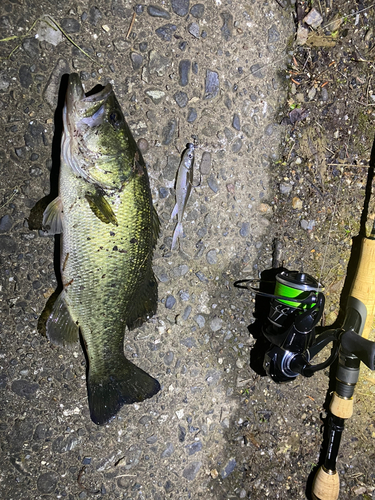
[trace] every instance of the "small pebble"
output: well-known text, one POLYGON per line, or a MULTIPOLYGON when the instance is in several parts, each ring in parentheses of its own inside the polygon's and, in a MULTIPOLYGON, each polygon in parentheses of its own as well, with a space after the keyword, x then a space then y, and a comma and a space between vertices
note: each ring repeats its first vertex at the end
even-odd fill
POLYGON ((200 35, 200 29, 198 24, 194 22, 193 22, 188 25, 188 32, 194 37, 198 39, 200 35))
POLYGON ((137 142, 138 147, 140 150, 142 154, 144 154, 148 151, 149 147, 149 145, 148 141, 144 138, 139 138, 137 142))
POLYGON ((270 124, 265 128, 265 134, 266 136, 270 136, 273 134, 274 128, 273 130, 273 126, 274 125, 270 124))
POLYGON ((65 18, 60 21, 60 24, 64 31, 69 34, 76 33, 80 31, 80 23, 74 18, 65 18))
POLYGON ((200 469, 202 465, 202 462, 192 462, 184 469, 182 473, 183 477, 188 480, 190 481, 194 480, 200 469))
POLYGON ((171 351, 169 351, 165 354, 164 359, 164 363, 168 366, 169 366, 173 363, 174 357, 174 353, 171 351))
POLYGON ((196 347, 196 343, 195 339, 191 337, 188 337, 180 341, 181 344, 190 349, 193 347, 196 347))
POLYGON ((219 191, 219 186, 216 177, 212 173, 208 178, 207 182, 208 184, 208 185, 213 192, 216 193, 219 191))
POLYGON ((186 59, 184 59, 180 61, 179 66, 179 82, 181 86, 185 86, 188 85, 189 81, 189 76, 191 65, 191 61, 186 59))
POLYGON ((292 190, 293 186, 290 184, 281 183, 279 186, 279 190, 281 194, 285 194, 285 195, 289 194, 292 190))
POLYGON ((149 444, 153 444, 156 443, 158 438, 156 434, 154 434, 146 438, 146 442, 149 444))
POLYGON ((188 0, 171 0, 171 4, 173 12, 178 15, 178 16, 183 17, 187 15, 189 11, 189 5, 190 1, 188 0))
POLYGON ((233 143, 231 148, 233 153, 237 153, 241 150, 243 143, 241 139, 239 138, 233 143))
POLYGON ((178 432, 178 438, 180 442, 184 442, 186 435, 186 428, 179 424, 178 427, 179 431, 178 432))
POLYGON ((141 67, 143 60, 143 56, 135 52, 133 52, 130 54, 130 58, 132 63, 133 70, 137 70, 141 67))
POLYGON ((233 117, 232 124, 233 128, 238 131, 240 131, 241 127, 240 122, 240 118, 238 114, 236 112, 233 117))
POLYGON ((188 102, 188 97, 186 93, 182 91, 179 91, 175 93, 173 97, 180 108, 185 108, 188 102))
POLYGON ((309 221, 303 219, 303 220, 300 221, 301 228, 305 230, 313 230, 313 229, 316 224, 317 223, 313 220, 309 220, 309 221))
POLYGON ((194 320, 200 328, 203 328, 205 325, 205 318, 201 315, 197 315, 193 318, 194 320))
POLYGON ((210 281, 207 278, 202 272, 199 271, 195 273, 195 274, 200 281, 204 283, 208 283, 210 281))
POLYGON ((165 92, 158 89, 149 89, 145 91, 146 95, 149 96, 154 104, 159 104, 163 100, 165 96, 165 92))
POLYGON ((297 197, 293 197, 292 201, 292 205, 293 209, 300 210, 302 209, 303 204, 301 199, 297 197))
POLYGON ((22 379, 18 380, 16 380, 12 382, 11 389, 12 391, 19 396, 23 397, 28 400, 30 400, 35 397, 36 393, 39 388, 39 384, 35 383, 32 383, 26 380, 22 379))
POLYGON ((223 22, 223 27, 222 25, 221 31, 223 38, 227 41, 232 37, 233 27, 233 16, 230 12, 226 11, 220 14, 221 17, 223 22))
POLYGON ((56 473, 52 471, 41 474, 38 478, 37 483, 37 488, 41 493, 45 494, 52 493, 54 490, 56 486, 58 479, 58 477, 56 473))
POLYGON ((185 449, 187 450, 189 456, 190 456, 202 450, 202 442, 199 440, 193 443, 186 446, 185 445, 185 449))
POLYGON ((222 318, 216 317, 212 319, 210 323, 210 327, 213 332, 219 331, 222 328, 223 322, 222 318))
POLYGON ((217 72, 209 70, 206 71, 205 88, 205 95, 204 97, 206 100, 215 98, 218 94, 219 90, 219 76, 217 72))
POLYGON ((90 8, 89 15, 89 22, 94 26, 96 26, 99 21, 102 17, 102 16, 101 12, 99 8, 95 6, 94 6, 90 8))
POLYGON ((275 25, 273 25, 268 31, 268 43, 274 43, 280 40, 280 34, 277 29, 275 25))
MULTIPOLYGON (((258 63, 256 63, 250 67, 250 70, 251 74, 257 78, 261 79, 265 77, 265 73, 264 73, 262 65, 258 63)), ((251 96, 250 97, 251 99, 251 96)))
POLYGON ((222 479, 226 478, 227 476, 233 472, 237 464, 235 459, 233 458, 231 458, 223 469, 220 473, 222 479))
POLYGON ((164 41, 171 41, 173 35, 177 28, 177 26, 173 24, 169 23, 155 30, 156 33, 159 38, 164 41))
POLYGON ((154 5, 151 5, 147 7, 147 11, 150 16, 155 17, 162 18, 168 20, 171 18, 170 14, 164 9, 158 6, 154 5))
POLYGON ((174 118, 172 118, 163 129, 162 134, 162 144, 165 145, 169 145, 172 141, 174 137, 177 126, 177 120, 174 118))
POLYGON ((167 444, 166 442, 166 447, 162 453, 161 454, 161 458, 166 458, 171 456, 174 451, 174 447, 172 443, 168 442, 167 444))
POLYGON ((205 151, 202 156, 202 157, 199 169, 200 169, 200 173, 203 175, 207 175, 210 173, 211 169, 211 164, 212 160, 211 157, 211 153, 205 151))
POLYGON ((248 222, 243 222, 240 229, 239 233, 241 237, 245 238, 246 237, 250 234, 250 223, 248 222))
POLYGON ((191 107, 189 109, 188 107, 188 112, 187 119, 188 123, 193 123, 197 118, 197 112, 195 108, 191 107))
POLYGON ((0 218, 0 232, 7 232, 11 229, 13 222, 12 217, 9 215, 7 214, 0 218))
POLYGON ((186 321, 189 317, 191 313, 192 309, 192 308, 190 305, 186 307, 182 316, 182 319, 186 321))
POLYGON ((171 295, 168 295, 165 302, 165 307, 168 309, 172 309, 176 303, 176 299, 171 295))
POLYGON ((204 4, 194 4, 190 10, 191 15, 196 18, 199 19, 203 17, 204 12, 205 8, 204 4))
POLYGON ((328 91, 326 87, 323 87, 321 90, 321 97, 322 101, 328 101, 328 91))
POLYGON ((209 264, 212 265, 216 264, 217 262, 217 254, 215 249, 211 249, 213 250, 208 251, 206 255, 206 259, 209 264))

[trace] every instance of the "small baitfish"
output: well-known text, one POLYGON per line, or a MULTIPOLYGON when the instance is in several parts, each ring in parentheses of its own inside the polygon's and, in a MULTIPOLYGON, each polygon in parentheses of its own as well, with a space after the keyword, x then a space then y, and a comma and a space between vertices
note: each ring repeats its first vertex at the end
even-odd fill
POLYGON ((59 196, 49 204, 44 214, 43 225, 50 234, 61 233, 60 267, 63 289, 56 301, 46 325, 48 339, 54 344, 63 345, 77 342, 81 333, 88 361, 87 384, 91 420, 100 425, 109 421, 123 405, 142 401, 155 395, 161 389, 158 381, 126 359, 124 353, 124 335, 126 326, 130 329, 137 327, 157 311, 157 284, 152 269, 152 256, 159 232, 159 219, 153 207, 148 176, 144 161, 126 122, 111 85, 107 85, 98 93, 86 96, 79 75, 70 74, 63 115, 64 132, 62 136, 59 184, 59 196))
POLYGON ((193 144, 189 143, 188 142, 187 147, 183 153, 181 161, 178 170, 176 182, 176 203, 171 215, 172 220, 177 214, 177 224, 174 231, 173 236, 171 249, 173 250, 176 246, 177 241, 183 234, 182 220, 185 212, 186 205, 190 195, 193 181, 194 150, 195 148, 193 144))

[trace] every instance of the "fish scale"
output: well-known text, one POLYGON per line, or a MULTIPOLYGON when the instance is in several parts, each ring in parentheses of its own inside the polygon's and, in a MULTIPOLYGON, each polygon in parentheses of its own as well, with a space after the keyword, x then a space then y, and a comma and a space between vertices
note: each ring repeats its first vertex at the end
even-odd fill
POLYGON ((51 342, 60 345, 70 344, 76 341, 80 331, 88 360, 87 386, 91 418, 98 425, 110 420, 122 406, 151 397, 160 390, 159 382, 125 358, 123 346, 125 327, 134 328, 156 312, 157 300, 157 285, 152 269, 152 256, 159 230, 159 221, 152 205, 148 176, 142 156, 132 136, 110 85, 94 96, 85 97, 78 74, 71 74, 69 80, 64 116, 64 131, 62 139, 62 153, 59 180, 59 197, 48 206, 44 215, 44 223, 51 234, 61 233, 61 247, 60 264, 63 289, 56 302, 46 325, 47 335, 51 342))

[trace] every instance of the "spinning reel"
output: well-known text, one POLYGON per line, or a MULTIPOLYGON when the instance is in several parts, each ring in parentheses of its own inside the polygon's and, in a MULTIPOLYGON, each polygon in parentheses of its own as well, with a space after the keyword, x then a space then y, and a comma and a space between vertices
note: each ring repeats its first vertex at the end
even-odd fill
POLYGON ((294 379, 300 374, 306 377, 312 376, 315 372, 330 366, 338 356, 340 344, 344 346, 349 342, 358 344, 357 356, 369 366, 368 342, 359 336, 358 327, 361 322, 362 311, 357 311, 358 303, 348 308, 347 318, 342 328, 327 330, 316 336, 315 328, 322 316, 324 309, 325 301, 322 284, 306 273, 293 271, 283 271, 276 275, 273 294, 265 293, 255 286, 260 280, 242 280, 235 283, 235 287, 251 289, 257 295, 270 298, 270 305, 267 319, 263 322, 262 333, 271 345, 264 354, 263 367, 267 374, 277 383, 290 381, 294 379), (311 364, 312 359, 329 343, 333 343, 331 353, 326 360, 318 364, 311 364), (366 350, 359 348, 362 343, 366 343, 366 350), (360 316, 357 321, 356 315, 360 316))

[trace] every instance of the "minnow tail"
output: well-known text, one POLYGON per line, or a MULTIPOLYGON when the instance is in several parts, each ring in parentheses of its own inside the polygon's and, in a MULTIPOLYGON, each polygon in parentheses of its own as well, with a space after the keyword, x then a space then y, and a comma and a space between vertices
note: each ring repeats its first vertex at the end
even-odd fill
POLYGON ((183 234, 183 230, 182 223, 180 222, 178 222, 174 231, 173 236, 171 249, 173 250, 175 248, 177 241, 183 234))

